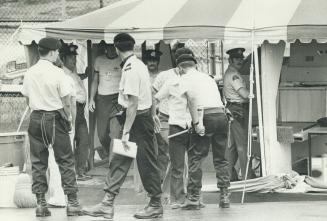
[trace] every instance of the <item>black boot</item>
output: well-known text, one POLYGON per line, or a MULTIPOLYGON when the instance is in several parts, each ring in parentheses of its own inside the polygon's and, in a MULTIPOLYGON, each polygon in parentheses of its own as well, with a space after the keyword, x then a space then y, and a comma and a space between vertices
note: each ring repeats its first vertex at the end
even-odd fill
POLYGON ((162 217, 163 213, 163 208, 161 202, 161 198, 159 197, 152 197, 148 205, 143 209, 135 214, 134 217, 140 219, 147 219, 158 218, 162 217))
POLYGON ((113 204, 114 204, 115 195, 111 193, 107 192, 106 192, 102 202, 94 206, 85 208, 82 210, 85 215, 93 216, 94 217, 98 217, 102 216, 106 219, 113 219, 114 215, 114 208, 113 204))
POLYGON ((47 203, 45 199, 45 194, 36 194, 37 201, 36 216, 37 217, 44 217, 51 216, 51 212, 49 210, 47 206, 47 203))
POLYGON ((82 210, 77 198, 77 194, 75 193, 69 193, 71 194, 67 194, 68 202, 66 209, 66 212, 67 216, 78 216, 83 215, 82 210))
POLYGON ((222 208, 229 208, 230 206, 230 194, 228 188, 220 188, 220 198, 219 207, 222 208))

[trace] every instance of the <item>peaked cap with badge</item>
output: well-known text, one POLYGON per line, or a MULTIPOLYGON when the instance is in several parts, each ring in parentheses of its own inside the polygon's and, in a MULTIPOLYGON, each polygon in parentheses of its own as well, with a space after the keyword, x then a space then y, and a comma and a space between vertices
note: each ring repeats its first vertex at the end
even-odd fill
POLYGON ((246 50, 243 48, 234 48, 232 49, 231 49, 226 52, 229 56, 229 58, 244 58, 243 52, 246 50))
POLYGON ((163 53, 157 50, 150 49, 148 50, 147 50, 143 53, 145 53, 144 56, 145 60, 160 60, 160 57, 162 54, 163 53))
POLYGON ((69 44, 63 43, 61 48, 59 50, 60 55, 65 55, 63 56, 72 55, 78 55, 77 51, 78 47, 79 46, 75 45, 72 43, 69 44))

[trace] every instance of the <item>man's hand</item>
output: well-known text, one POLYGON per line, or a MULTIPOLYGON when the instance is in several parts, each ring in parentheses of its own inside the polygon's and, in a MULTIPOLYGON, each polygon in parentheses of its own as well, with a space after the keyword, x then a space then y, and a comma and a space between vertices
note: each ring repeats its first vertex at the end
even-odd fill
POLYGON ((94 112, 95 108, 95 103, 94 99, 90 99, 89 106, 89 111, 94 112))
POLYGON ((131 148, 128 146, 129 136, 129 132, 123 132, 122 138, 121 138, 123 146, 125 151, 127 151, 131 148))
POLYGON ((157 115, 155 115, 154 117, 153 115, 154 125, 154 129, 155 133, 160 133, 161 124, 159 119, 157 115))
POLYGON ((205 127, 201 124, 197 124, 195 127, 195 131, 198 135, 203 136, 205 135, 205 127))

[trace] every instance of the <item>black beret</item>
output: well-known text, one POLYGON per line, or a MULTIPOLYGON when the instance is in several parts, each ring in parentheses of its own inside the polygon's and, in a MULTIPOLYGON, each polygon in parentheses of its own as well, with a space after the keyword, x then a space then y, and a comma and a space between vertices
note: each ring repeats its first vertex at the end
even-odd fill
POLYGON ((64 56, 71 55, 78 55, 77 51, 78 47, 79 46, 72 44, 74 43, 69 43, 71 44, 62 44, 62 46, 59 50, 59 53, 62 55, 66 55, 64 56))
POLYGON ((243 48, 234 48, 232 49, 231 49, 226 52, 229 56, 231 58, 244 58, 243 52, 246 50, 243 48))
POLYGON ((150 50, 146 50, 144 56, 146 60, 159 60, 159 59, 162 54, 161 52, 157 50, 149 49, 150 50))
POLYGON ((116 44, 129 42, 130 44, 130 42, 134 44, 135 44, 135 41, 133 37, 127 33, 121 33, 117 34, 114 38, 114 42, 115 46, 116 44))
POLYGON ((44 37, 46 38, 43 38, 39 41, 38 46, 49 50, 56 50, 60 48, 61 46, 61 44, 59 40, 54 38, 48 37, 44 37))
POLYGON ((179 56, 176 61, 177 65, 183 62, 192 61, 196 64, 197 62, 196 60, 192 55, 188 54, 183 54, 179 56))
POLYGON ((184 54, 188 54, 193 56, 194 58, 194 54, 193 51, 188 48, 184 47, 180 48, 178 48, 175 53, 175 57, 176 59, 180 56, 184 54))

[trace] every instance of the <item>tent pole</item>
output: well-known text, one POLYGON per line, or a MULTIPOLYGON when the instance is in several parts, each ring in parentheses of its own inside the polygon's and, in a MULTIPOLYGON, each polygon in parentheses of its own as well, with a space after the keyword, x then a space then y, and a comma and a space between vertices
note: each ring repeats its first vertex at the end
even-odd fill
POLYGON ((259 138, 261 157, 261 164, 262 172, 261 170, 262 176, 266 176, 267 175, 265 157, 265 153, 264 138, 263 119, 261 93, 261 81, 259 73, 260 73, 259 60, 258 54, 257 50, 255 50, 254 55, 255 60, 254 65, 255 63, 255 71, 256 89, 257 105, 258 113, 259 133, 259 138))
POLYGON ((224 72, 224 59, 223 44, 223 40, 219 40, 221 41, 218 43, 220 43, 220 47, 221 61, 221 75, 223 78, 224 72))
POLYGON ((245 174, 243 190, 242 195, 241 204, 243 204, 244 203, 245 195, 247 180, 248 172, 250 164, 252 149, 252 118, 253 102, 252 102, 254 97, 253 92, 253 86, 254 82, 253 77, 254 73, 254 69, 253 65, 254 61, 254 55, 253 51, 258 49, 254 48, 254 29, 251 34, 252 38, 251 51, 252 51, 251 58, 250 75, 249 80, 250 84, 249 97, 249 109, 248 130, 248 134, 247 153, 247 162, 245 174))
MULTIPOLYGON (((89 112, 89 134, 90 144, 91 144, 89 148, 90 148, 90 152, 88 161, 89 169, 92 169, 94 166, 94 143, 95 125, 95 114, 91 112, 89 112)), ((93 78, 93 69, 94 71, 92 60, 92 44, 91 40, 87 40, 87 66, 92 69, 91 74, 92 72, 91 76, 88 76, 88 91, 90 91, 91 86, 93 78)))

